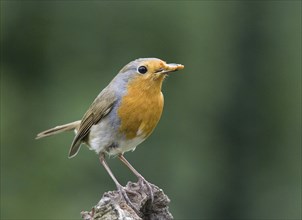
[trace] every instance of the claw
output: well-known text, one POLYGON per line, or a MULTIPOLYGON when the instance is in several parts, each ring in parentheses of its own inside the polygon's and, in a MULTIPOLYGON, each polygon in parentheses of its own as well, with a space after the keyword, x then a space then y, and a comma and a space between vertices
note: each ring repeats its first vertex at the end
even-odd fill
POLYGON ((105 160, 105 156, 104 153, 100 153, 99 158, 99 159, 101 163, 104 167, 108 173, 109 174, 116 185, 121 197, 124 198, 128 205, 137 213, 139 213, 139 211, 133 204, 130 200, 126 192, 128 191, 129 194, 133 194, 135 195, 136 193, 130 190, 124 188, 117 180, 113 174, 111 170, 105 160))
POLYGON ((141 175, 138 179, 138 181, 141 187, 143 188, 145 183, 145 185, 146 185, 150 194, 150 196, 151 204, 152 204, 154 200, 154 196, 152 188, 149 182, 145 180, 141 175))
POLYGON ((144 177, 136 171, 134 167, 129 163, 123 155, 124 154, 120 154, 119 157, 119 158, 133 173, 138 177, 138 181, 142 189, 145 183, 145 185, 146 185, 150 193, 151 203, 152 204, 154 200, 154 196, 150 183, 144 179, 144 177))
POLYGON ((135 195, 136 193, 130 190, 124 188, 124 187, 120 185, 118 186, 117 187, 117 188, 121 197, 124 198, 124 199, 129 206, 137 213, 139 213, 139 211, 135 206, 130 200, 127 194, 127 191, 130 195, 131 194, 135 195))

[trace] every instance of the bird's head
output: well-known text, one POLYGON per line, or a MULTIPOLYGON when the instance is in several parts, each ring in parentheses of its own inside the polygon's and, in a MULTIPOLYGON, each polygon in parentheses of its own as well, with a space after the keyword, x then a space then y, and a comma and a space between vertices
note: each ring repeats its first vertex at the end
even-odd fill
POLYGON ((122 68, 117 77, 128 83, 134 83, 143 87, 151 88, 152 87, 158 87, 160 90, 163 81, 166 76, 170 73, 184 68, 184 66, 180 64, 171 63, 167 63, 164 61, 157 58, 141 58, 133 61, 128 64, 122 68))

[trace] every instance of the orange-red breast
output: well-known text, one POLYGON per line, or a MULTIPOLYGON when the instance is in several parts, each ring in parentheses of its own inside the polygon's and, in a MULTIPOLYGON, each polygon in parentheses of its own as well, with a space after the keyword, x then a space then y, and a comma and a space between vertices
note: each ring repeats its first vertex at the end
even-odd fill
POLYGON ((124 189, 116 179, 105 161, 105 153, 111 155, 118 155, 120 160, 130 168, 143 184, 144 182, 149 188, 151 196, 151 200, 153 200, 152 191, 148 183, 130 164, 124 157, 123 153, 130 150, 133 150, 150 135, 156 126, 161 116, 164 103, 164 99, 161 90, 163 81, 168 73, 185 68, 180 64, 169 64, 157 58, 141 58, 131 62, 121 69, 114 79, 104 88, 91 105, 81 120, 67 124, 58 126, 38 134, 37 138, 45 137, 65 131, 74 130, 76 134, 71 146, 69 153, 69 158, 74 157, 78 152, 82 143, 84 143, 92 150, 99 154, 100 161, 114 181, 117 187, 127 202, 131 204, 124 189))

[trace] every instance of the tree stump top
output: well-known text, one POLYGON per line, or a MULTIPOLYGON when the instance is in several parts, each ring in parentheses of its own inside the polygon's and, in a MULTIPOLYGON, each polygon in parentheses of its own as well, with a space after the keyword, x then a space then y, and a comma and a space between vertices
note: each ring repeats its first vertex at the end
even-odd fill
POLYGON ((150 193, 148 188, 144 185, 142 186, 138 183, 128 182, 125 188, 127 192, 128 191, 132 191, 134 193, 127 193, 128 196, 133 205, 139 210, 137 214, 120 195, 119 191, 111 191, 104 193, 100 201, 93 207, 91 211, 82 211, 81 214, 84 220, 126 220, 169 220, 174 218, 168 209, 168 204, 170 203, 170 199, 164 194, 163 190, 156 186, 150 183, 154 196, 154 200, 152 204, 151 203, 150 193))

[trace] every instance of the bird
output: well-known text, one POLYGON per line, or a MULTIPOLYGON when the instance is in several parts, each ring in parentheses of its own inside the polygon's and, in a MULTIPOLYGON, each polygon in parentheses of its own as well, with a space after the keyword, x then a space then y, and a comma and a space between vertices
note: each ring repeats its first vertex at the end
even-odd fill
POLYGON ((157 58, 139 58, 125 65, 105 88, 97 96, 81 119, 67 124, 57 126, 37 134, 36 139, 42 138, 57 134, 62 132, 74 130, 75 136, 72 142, 69 152, 68 157, 71 158, 75 157, 79 151, 82 144, 87 145, 89 149, 94 151, 98 154, 99 160, 114 182, 121 196, 125 199, 127 203, 133 206, 127 195, 126 189, 119 182, 113 173, 105 160, 106 156, 117 156, 136 176, 141 184, 146 184, 150 192, 151 201, 153 202, 153 195, 150 183, 124 158, 124 153, 128 151, 134 151, 136 147, 149 137, 157 125, 161 117, 164 104, 164 97, 162 91, 162 85, 165 78, 172 72, 183 69, 185 65, 173 63, 169 63, 157 58))

